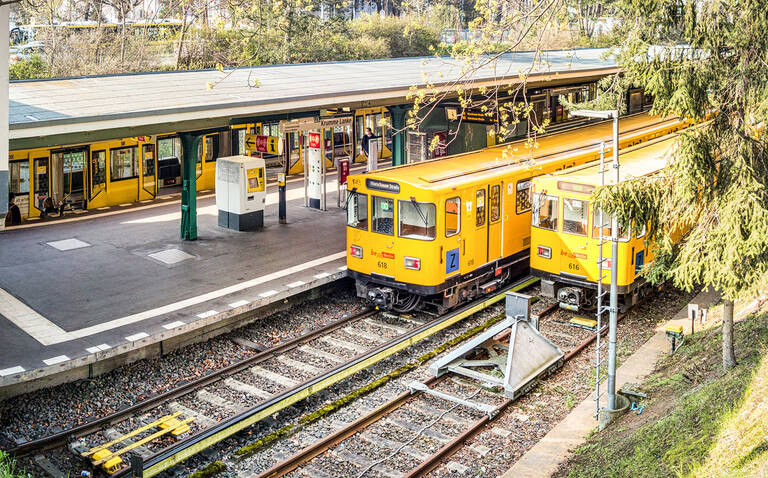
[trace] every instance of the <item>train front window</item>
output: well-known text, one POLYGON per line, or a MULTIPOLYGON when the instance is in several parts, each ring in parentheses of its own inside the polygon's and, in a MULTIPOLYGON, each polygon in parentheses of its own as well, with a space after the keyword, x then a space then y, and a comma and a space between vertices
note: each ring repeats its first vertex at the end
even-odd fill
POLYGON ((564 197, 563 200, 563 233, 587 236, 588 209, 588 201, 564 197))
POLYGON ((422 240, 433 240, 436 236, 436 207, 433 203, 418 202, 414 200, 406 201, 398 201, 399 237, 422 240))
MULTIPOLYGON (((612 231, 612 216, 606 213, 602 213, 602 237, 611 237, 612 231)), ((600 210, 595 207, 593 214, 593 221, 592 234, 593 238, 598 238, 600 235, 600 227, 601 223, 600 210)), ((619 224, 619 240, 624 241, 629 240, 629 230, 623 224, 619 224)))
POLYGON ((347 208, 347 226, 368 231, 368 224, 367 195, 355 192, 350 192, 347 208))
POLYGON ((445 233, 446 237, 454 236, 460 232, 460 220, 461 202, 460 198, 456 197, 447 200, 445 204, 445 233))
POLYGON ((394 235, 394 200, 391 198, 372 196, 372 203, 373 207, 372 212, 372 231, 375 232, 388 235, 394 235))
POLYGON ((532 225, 544 229, 556 231, 558 227, 558 197, 554 196, 548 196, 542 193, 542 194, 533 194, 533 204, 532 225))

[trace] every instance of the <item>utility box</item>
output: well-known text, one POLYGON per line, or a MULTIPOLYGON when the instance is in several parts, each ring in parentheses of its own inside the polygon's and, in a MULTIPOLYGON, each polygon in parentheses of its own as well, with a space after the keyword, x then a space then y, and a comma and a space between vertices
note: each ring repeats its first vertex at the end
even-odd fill
POLYGON ((218 211, 218 226, 240 231, 250 231, 263 227, 266 192, 266 179, 265 162, 263 158, 241 156, 217 158, 215 185, 216 203, 218 211))

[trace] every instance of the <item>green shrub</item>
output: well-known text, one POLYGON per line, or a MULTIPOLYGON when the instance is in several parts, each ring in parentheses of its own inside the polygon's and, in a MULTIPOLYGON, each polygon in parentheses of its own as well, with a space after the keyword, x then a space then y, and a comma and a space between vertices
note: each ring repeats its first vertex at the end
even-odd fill
POLYGON ((46 63, 40 54, 32 54, 29 59, 21 60, 13 64, 9 65, 9 79, 14 80, 37 79, 50 77, 49 76, 46 63))

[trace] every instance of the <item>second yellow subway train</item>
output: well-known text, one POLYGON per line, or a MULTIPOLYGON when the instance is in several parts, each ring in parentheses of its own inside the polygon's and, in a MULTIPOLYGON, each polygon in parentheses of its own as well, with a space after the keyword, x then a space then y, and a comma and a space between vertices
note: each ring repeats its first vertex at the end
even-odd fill
MULTIPOLYGON (((602 275, 605 286, 610 286, 611 248, 611 218, 594 207, 592 201, 593 192, 603 183, 600 164, 590 164, 538 177, 533 180, 531 247, 530 261, 531 273, 541 278, 542 295, 557 299, 561 307, 571 310, 594 310, 598 277, 602 275), (601 240, 605 261, 598 267, 601 240)), ((617 280, 620 308, 624 309, 637 303, 645 284, 642 274, 643 267, 654 259, 645 237, 645 227, 641 225, 619 225, 618 237, 617 280)), ((673 134, 632 148, 620 154, 620 181, 655 174, 667 164, 673 154, 677 136, 673 134)), ((612 168, 608 165, 609 172, 605 173, 605 185, 611 182, 612 168)))

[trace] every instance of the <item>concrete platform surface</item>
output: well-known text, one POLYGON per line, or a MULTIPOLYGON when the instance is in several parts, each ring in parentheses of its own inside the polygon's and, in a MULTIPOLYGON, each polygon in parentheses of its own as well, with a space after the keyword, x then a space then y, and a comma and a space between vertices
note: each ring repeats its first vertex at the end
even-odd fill
MULTIPOLYGON (((504 474, 502 478, 547 478, 556 472, 561 463, 565 462, 572 450, 582 445, 591 431, 597 427, 597 421, 594 417, 595 407, 594 395, 592 392, 580 403, 557 425, 551 430, 504 474)), ((617 390, 627 383, 639 383, 653 371, 659 358, 669 350, 669 345, 662 325, 651 338, 624 362, 616 371, 616 382, 617 390)), ((705 290, 697 295, 690 303, 697 304, 701 307, 708 307, 719 300, 719 295, 711 290, 705 290)), ((687 305, 673 317, 670 322, 683 320, 687 315, 687 305)), ((600 406, 605 408, 607 396, 603 393, 600 406)), ((606 391, 603 383, 602 392, 606 391)))
POLYGON ((218 227, 214 195, 201 195, 198 200, 198 241, 183 241, 179 239, 180 207, 177 201, 155 203, 87 217, 79 217, 0 232, 0 331, 3 335, 3 345, 0 349, 0 388, 94 364, 268 305, 346 276, 344 210, 337 208, 335 171, 328 177, 328 212, 305 209, 303 179, 288 181, 288 225, 277 224, 277 186, 268 184, 264 229, 256 232, 237 232, 218 227))

